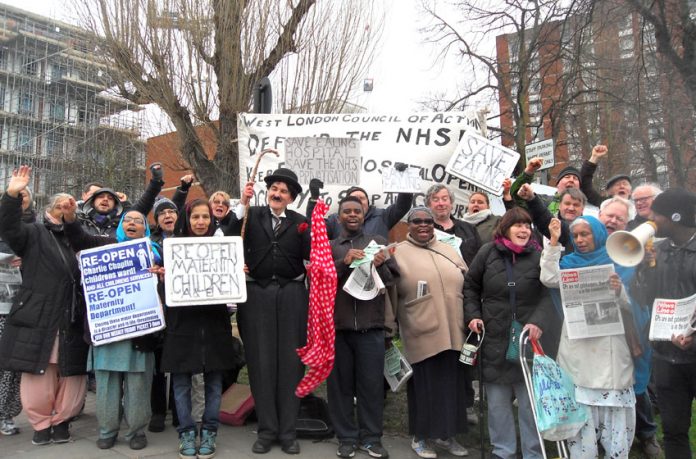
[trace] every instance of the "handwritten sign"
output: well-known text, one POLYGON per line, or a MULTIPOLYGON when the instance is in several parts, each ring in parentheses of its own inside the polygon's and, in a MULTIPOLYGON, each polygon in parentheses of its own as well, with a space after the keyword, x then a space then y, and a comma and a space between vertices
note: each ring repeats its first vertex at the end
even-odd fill
POLYGON ((446 169, 449 173, 469 182, 497 196, 501 196, 503 191, 502 183, 505 178, 510 176, 520 156, 518 153, 471 132, 466 132, 459 143, 454 154, 450 159, 446 169))
POLYGON ((359 140, 348 138, 314 137, 287 138, 284 145, 286 166, 297 173, 299 183, 308 183, 313 178, 319 179, 326 183, 351 186, 360 183, 360 145, 359 140))
POLYGON ((92 342, 95 346, 127 339, 152 333, 165 327, 162 307, 157 292, 157 278, 147 270, 152 266, 149 238, 143 238, 126 242, 108 245, 81 251, 78 258, 81 271, 86 304, 88 321, 92 342))
POLYGON ((246 280, 244 270, 243 244, 241 237, 208 237, 168 238, 164 240, 165 280, 166 302, 169 307, 234 303, 246 302, 246 280))
POLYGON ((403 171, 398 171, 394 168, 382 170, 382 178, 383 184, 382 188, 383 192, 408 193, 417 193, 421 192, 421 180, 418 168, 408 168, 403 171))
POLYGON ((555 163, 553 139, 548 139, 546 140, 526 145, 525 150, 525 155, 527 164, 532 158, 538 157, 542 159, 542 165, 539 170, 547 169, 553 167, 555 163))

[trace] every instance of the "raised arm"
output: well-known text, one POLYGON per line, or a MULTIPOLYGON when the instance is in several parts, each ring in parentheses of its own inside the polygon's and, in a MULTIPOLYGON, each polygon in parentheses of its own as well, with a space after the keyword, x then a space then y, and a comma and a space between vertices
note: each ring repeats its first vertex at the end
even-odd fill
POLYGON ((144 193, 130 209, 140 211, 143 215, 147 215, 152 209, 156 198, 160 192, 164 183, 162 179, 163 175, 162 165, 159 163, 153 163, 150 167, 152 177, 144 193))
POLYGON ((13 172, 8 184, 6 192, 0 201, 0 236, 18 256, 22 256, 29 238, 31 226, 22 222, 21 217, 22 211, 21 207, 22 199, 19 193, 28 186, 31 178, 31 167, 23 165, 13 172))
POLYGON ((607 155, 608 151, 607 147, 603 145, 597 145, 593 147, 590 159, 583 161, 580 173, 580 189, 586 196, 589 203, 599 207, 604 198, 593 186, 593 177, 600 159, 607 155))

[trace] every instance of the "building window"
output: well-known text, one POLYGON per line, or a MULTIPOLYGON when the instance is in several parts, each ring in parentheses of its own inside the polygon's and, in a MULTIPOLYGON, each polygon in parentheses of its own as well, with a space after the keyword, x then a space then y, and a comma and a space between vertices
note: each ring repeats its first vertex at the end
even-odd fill
POLYGON ((54 103, 56 102, 50 104, 50 116, 52 120, 57 121, 65 121, 65 105, 62 103, 54 103))
POLYGON ((63 141, 62 137, 58 136, 59 137, 52 137, 46 140, 46 153, 50 156, 62 156, 63 148, 63 141))
POLYGON ((24 93, 20 95, 19 106, 19 114, 28 115, 33 115, 34 101, 33 94, 29 93, 24 93))
POLYGON ((38 75, 38 71, 39 67, 37 59, 31 56, 27 56, 24 60, 24 66, 23 64, 24 73, 31 76, 35 76, 38 75))
POLYGON ((34 138, 32 129, 28 128, 18 128, 17 131, 16 142, 14 148, 17 151, 29 153, 32 153, 33 151, 34 138))
POLYGON ((51 69, 51 81, 59 81, 63 76, 66 73, 64 68, 58 65, 54 65, 51 69))
POLYGON ((4 111, 5 109, 5 87, 4 85, 0 85, 0 110, 4 111))

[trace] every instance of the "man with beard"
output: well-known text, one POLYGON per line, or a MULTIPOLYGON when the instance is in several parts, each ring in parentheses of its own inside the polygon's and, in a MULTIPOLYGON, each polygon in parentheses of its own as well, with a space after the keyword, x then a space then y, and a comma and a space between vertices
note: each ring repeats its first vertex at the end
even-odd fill
POLYGON ((124 205, 118 193, 109 188, 101 188, 96 190, 84 203, 78 217, 85 230, 90 234, 115 237, 116 232, 122 213, 126 210, 135 210, 145 215, 149 213, 157 196, 161 190, 164 183, 161 163, 153 163, 150 167, 152 177, 145 192, 139 200, 132 206, 124 205))

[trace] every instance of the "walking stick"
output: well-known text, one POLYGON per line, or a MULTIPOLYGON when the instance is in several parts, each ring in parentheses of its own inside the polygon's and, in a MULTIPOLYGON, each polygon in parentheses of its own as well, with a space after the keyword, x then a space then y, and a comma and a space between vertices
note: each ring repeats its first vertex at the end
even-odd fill
MULTIPOLYGON (((272 148, 269 148, 262 151, 259 155, 254 166, 250 175, 248 181, 252 181, 254 177, 255 178, 260 161, 263 156, 267 153, 272 153, 279 157, 278 151, 272 148)), ((244 239, 245 233, 248 217, 250 202, 247 202, 245 206, 245 213, 240 234, 241 238, 244 239)))

